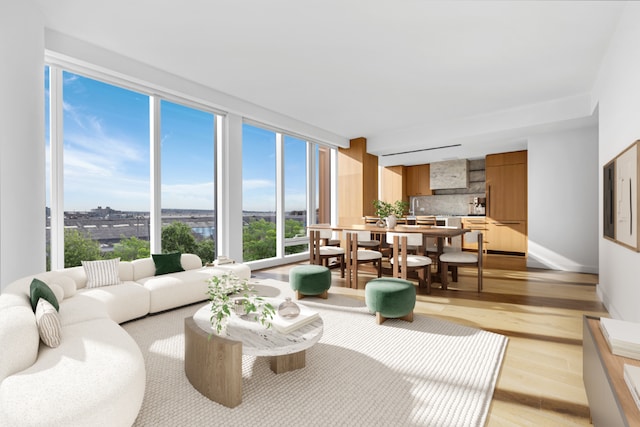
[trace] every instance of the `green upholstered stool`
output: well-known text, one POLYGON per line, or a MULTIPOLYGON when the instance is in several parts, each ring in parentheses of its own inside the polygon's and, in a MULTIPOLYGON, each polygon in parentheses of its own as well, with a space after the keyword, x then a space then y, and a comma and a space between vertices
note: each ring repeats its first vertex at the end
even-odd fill
POLYGON ((365 291, 365 301, 369 311, 376 314, 377 323, 382 324, 387 318, 398 318, 409 322, 413 322, 413 312, 416 301, 416 290, 414 286, 410 281, 394 278, 378 278, 370 281, 366 284, 365 291))
POLYGON ((299 265, 290 269, 289 276, 289 282, 291 287, 296 293, 297 300, 306 296, 318 296, 324 299, 328 299, 328 290, 331 286, 331 274, 329 268, 319 265, 299 265))

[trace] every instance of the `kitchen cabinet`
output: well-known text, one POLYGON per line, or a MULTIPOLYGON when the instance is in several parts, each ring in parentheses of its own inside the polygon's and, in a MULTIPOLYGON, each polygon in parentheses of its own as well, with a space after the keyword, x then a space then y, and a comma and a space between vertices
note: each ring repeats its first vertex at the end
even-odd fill
POLYGON ((433 194, 430 188, 430 165, 427 164, 411 166, 406 167, 406 188, 408 196, 424 196, 433 194))
POLYGON ((381 200, 387 202, 392 203, 398 200, 403 200, 408 202, 406 187, 406 166, 392 166, 381 168, 380 180, 381 200))
MULTIPOLYGON (((487 249, 488 227, 488 223, 486 217, 463 217, 462 220, 462 228, 470 230, 476 230, 483 233, 483 239, 485 246, 485 250, 487 249)), ((477 251, 478 247, 477 240, 472 238, 466 240, 466 235, 463 235, 462 244, 462 250, 472 250, 477 251)))
POLYGON ((527 151, 517 151, 492 155, 488 155, 485 162, 486 186, 486 212, 488 225, 487 230, 487 251, 493 251, 525 255, 527 251, 527 151))
POLYGON ((517 154, 507 153, 487 156, 485 173, 486 177, 486 191, 487 201, 486 212, 487 216, 497 220, 527 220, 527 176, 526 151, 517 154))
POLYGON ((497 251, 524 255, 527 251, 527 222, 514 220, 500 221, 489 219, 487 226, 487 250, 492 251, 497 251))

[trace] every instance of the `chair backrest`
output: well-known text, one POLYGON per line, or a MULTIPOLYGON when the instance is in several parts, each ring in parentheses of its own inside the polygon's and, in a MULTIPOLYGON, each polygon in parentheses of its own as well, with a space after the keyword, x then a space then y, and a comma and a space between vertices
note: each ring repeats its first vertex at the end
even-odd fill
POLYGON ((321 244, 320 242, 321 238, 320 235, 323 230, 313 229, 308 229, 309 239, 309 263, 319 265, 321 264, 320 253, 319 249, 321 244))
POLYGON ((360 241, 367 241, 372 240, 370 231, 362 230, 345 230, 346 232, 353 233, 357 235, 357 240, 360 241))
POLYGON ((376 224, 380 219, 379 217, 371 216, 365 216, 364 218, 365 224, 376 224))
POLYGON ((419 225, 429 225, 434 226, 437 224, 436 217, 434 216, 429 215, 427 216, 416 216, 416 224, 419 225))
POLYGON ((404 235, 407 239, 407 244, 411 246, 422 246, 423 242, 423 237, 421 233, 408 233, 386 232, 386 240, 388 244, 393 244, 393 240, 394 236, 403 237, 404 235))

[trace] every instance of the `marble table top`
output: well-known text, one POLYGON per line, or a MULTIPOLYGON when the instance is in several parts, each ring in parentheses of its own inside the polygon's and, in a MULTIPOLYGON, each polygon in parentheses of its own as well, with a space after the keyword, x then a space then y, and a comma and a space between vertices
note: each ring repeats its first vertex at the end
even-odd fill
MULTIPOLYGON (((277 331, 273 327, 267 328, 256 321, 250 320, 232 313, 228 320, 227 324, 220 335, 231 340, 241 341, 243 345, 243 354, 255 356, 276 356, 296 353, 308 349, 321 339, 323 332, 323 322, 320 317, 311 323, 300 328, 288 334, 283 334, 277 331)), ((210 304, 206 304, 195 313, 193 317, 196 324, 205 331, 212 334, 216 333, 210 322, 211 313, 210 304)), ((275 308, 282 300, 266 298, 275 308)))

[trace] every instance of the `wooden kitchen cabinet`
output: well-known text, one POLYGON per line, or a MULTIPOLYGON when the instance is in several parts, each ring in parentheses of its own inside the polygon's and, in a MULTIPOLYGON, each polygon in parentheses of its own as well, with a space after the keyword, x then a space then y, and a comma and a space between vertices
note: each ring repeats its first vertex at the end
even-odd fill
POLYGON ((486 156, 486 192, 487 200, 486 213, 488 217, 498 220, 527 220, 527 174, 526 151, 522 152, 508 153, 486 156))
POLYGON ((433 194, 430 188, 430 164, 425 164, 406 167, 406 188, 408 196, 424 196, 433 194))
POLYGON ((527 222, 514 220, 500 221, 489 219, 487 226, 487 250, 492 251, 496 251, 523 254, 527 253, 527 222))
POLYGON ((403 200, 408 202, 406 187, 406 166, 391 166, 381 168, 380 180, 381 200, 387 202, 392 203, 398 200, 403 200))
MULTIPOLYGON (((487 250, 488 236, 488 223, 486 217, 463 217, 462 220, 462 228, 470 230, 476 230, 483 233, 484 249, 487 250)), ((477 240, 472 238, 466 239, 466 235, 463 235, 462 244, 462 250, 470 250, 477 251, 478 247, 477 240)))
POLYGON ((487 250, 491 252, 502 252, 525 255, 527 250, 527 151, 517 151, 486 156, 485 166, 487 203, 486 212, 488 224, 487 233, 487 250))

